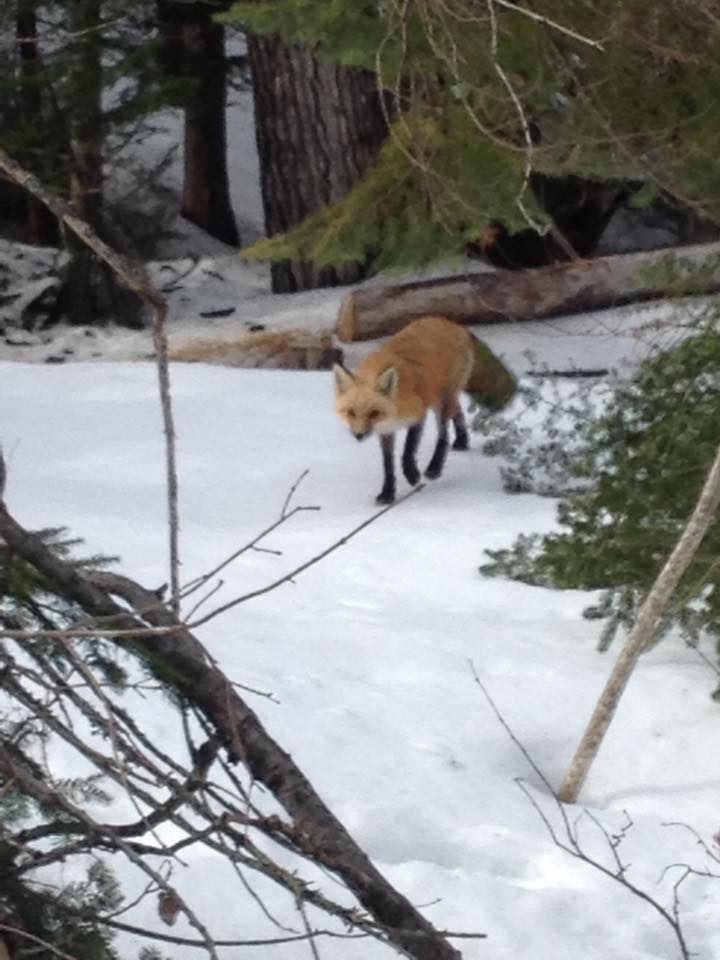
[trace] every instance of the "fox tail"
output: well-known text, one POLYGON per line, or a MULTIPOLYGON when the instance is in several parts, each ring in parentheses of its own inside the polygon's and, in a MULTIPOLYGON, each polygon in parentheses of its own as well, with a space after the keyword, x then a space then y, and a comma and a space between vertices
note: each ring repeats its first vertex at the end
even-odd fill
POLYGON ((473 367, 465 389, 477 403, 492 411, 498 411, 507 405, 516 393, 517 387, 516 379, 484 342, 471 335, 473 352, 473 367))

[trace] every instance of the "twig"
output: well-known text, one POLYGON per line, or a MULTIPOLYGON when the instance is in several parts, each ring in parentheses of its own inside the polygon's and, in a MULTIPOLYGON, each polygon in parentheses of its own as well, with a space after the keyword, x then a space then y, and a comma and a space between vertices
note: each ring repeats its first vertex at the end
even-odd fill
POLYGON ((78 960, 78 958, 61 950, 48 941, 33 934, 23 929, 4 923, 0 922, 0 930, 25 939, 42 947, 63 960, 78 960))
POLYGON ((604 875, 612 879, 650 906, 669 924, 677 940, 682 960, 691 960, 691 954, 687 945, 677 911, 677 889, 675 890, 672 914, 656 900, 627 878, 627 868, 620 860, 617 848, 631 823, 628 817, 628 823, 616 837, 611 837, 604 825, 589 811, 583 810, 580 815, 589 818, 606 838, 616 869, 612 870, 584 850, 579 842, 577 831, 570 823, 565 804, 553 788, 526 748, 516 736, 503 716, 477 673, 474 664, 470 661, 471 668, 475 681, 499 722, 543 784, 553 801, 562 821, 565 839, 559 836, 548 816, 520 777, 514 779, 542 821, 555 845, 573 857, 591 866, 604 875))
POLYGON ((640 609, 635 624, 602 692, 558 794, 562 801, 571 803, 575 801, 597 754, 634 667, 641 654, 651 642, 660 619, 677 586, 697 551, 715 515, 720 499, 720 449, 719 447, 693 511, 669 558, 658 575, 640 609))
POLYGON ((389 511, 397 507, 419 492, 424 488, 424 484, 420 484, 394 502, 384 507, 361 523, 321 552, 275 581, 262 587, 235 598, 220 606, 203 617, 188 624, 188 629, 195 629, 240 604, 270 592, 282 585, 293 580, 296 576, 315 565, 346 544, 353 538, 389 511))
POLYGON ((151 311, 153 318, 153 331, 165 440, 166 475, 169 521, 169 546, 171 601, 174 612, 179 615, 179 537, 178 492, 175 433, 170 388, 166 333, 167 303, 151 283, 143 267, 118 253, 102 240, 87 222, 78 217, 65 201, 50 191, 31 173, 18 164, 0 148, 0 171, 40 201, 63 223, 90 248, 151 311))
POLYGON ((245 553, 251 550, 263 539, 288 521, 298 513, 308 511, 320 511, 320 506, 297 506, 288 512, 282 514, 278 520, 268 526, 249 542, 240 547, 209 571, 196 578, 183 587, 182 594, 183 599, 199 589, 211 579, 245 553))

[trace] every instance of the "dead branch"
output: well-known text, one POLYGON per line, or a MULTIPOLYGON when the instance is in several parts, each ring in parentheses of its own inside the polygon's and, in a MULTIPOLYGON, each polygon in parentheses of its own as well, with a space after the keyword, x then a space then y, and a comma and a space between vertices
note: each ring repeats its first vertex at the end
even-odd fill
MULTIPOLYGON (((318 563, 344 545, 390 510, 395 509, 406 500, 420 492, 424 488, 424 484, 420 484, 392 503, 384 507, 359 524, 349 532, 313 557, 299 565, 291 571, 269 584, 235 598, 223 604, 204 616, 187 625, 189 629, 194 629, 206 623, 217 616, 240 604, 270 592, 288 582, 292 582, 296 576, 318 563)), ((281 518, 281 522, 286 518, 281 518)))
POLYGON ((673 893, 673 906, 670 911, 657 900, 627 877, 629 866, 620 859, 619 848, 633 824, 626 813, 626 822, 617 833, 611 834, 593 813, 583 808, 581 815, 591 821, 604 837, 613 863, 612 868, 587 852, 581 844, 576 823, 570 823, 567 808, 529 752, 516 735, 500 711, 471 661, 470 666, 475 681, 498 721, 539 779, 547 793, 553 802, 562 824, 562 835, 558 832, 547 813, 520 777, 515 780, 540 818, 554 844, 575 859, 585 863, 622 886, 629 892, 652 908, 670 927, 677 941, 682 960, 690 960, 694 954, 689 950, 682 927, 678 907, 678 889, 684 878, 676 883, 673 893))
MULTIPOLYGON (((298 853, 341 878, 374 920, 368 929, 406 955, 421 960, 458 960, 460 954, 407 900, 387 882, 315 792, 310 783, 291 758, 271 738, 226 676, 219 670, 190 630, 178 621, 172 610, 159 606, 157 594, 124 577, 108 573, 86 575, 53 553, 39 538, 23 529, 0 501, 0 536, 17 555, 36 569, 65 596, 81 607, 88 616, 107 618, 104 622, 116 629, 136 630, 140 627, 174 627, 174 633, 158 632, 150 638, 113 636, 106 641, 144 660, 150 668, 162 666, 161 677, 172 676, 176 692, 202 715, 233 763, 242 762, 252 779, 268 788, 290 817, 290 835, 269 834, 291 844, 298 853), (131 611, 117 602, 116 596, 131 606, 131 611)), ((205 845, 236 856, 243 850, 247 864, 266 873, 309 902, 319 902, 306 883, 275 865, 248 838, 215 816, 223 841, 218 841, 211 835, 202 838, 205 845)), ((122 837, 109 837, 122 852, 169 893, 175 893, 164 878, 147 866, 122 837)), ((20 690, 29 708, 46 723, 52 720, 43 703, 20 690)), ((186 914, 197 927, 209 953, 216 949, 204 926, 185 903, 186 914)), ((145 794, 140 780, 126 777, 136 795, 151 805, 154 798, 145 794)), ((112 758, 94 757, 104 771, 114 775, 112 758)), ((81 738, 64 731, 81 753, 89 749, 81 738)), ((176 812, 166 811, 192 835, 193 827, 176 812)), ((193 800, 192 790, 188 799, 193 810, 204 811, 203 802, 193 800)), ((2 685, 20 684, 5 672, 2 685)), ((82 824, 82 810, 72 810, 72 819, 82 824)), ((366 930, 355 911, 356 924, 366 930)))
POLYGON ((151 311, 153 318, 153 334, 165 439, 166 473, 169 525, 169 551, 172 606, 177 614, 179 610, 179 517, 175 431, 170 388, 167 335, 166 331, 167 309, 166 301, 152 285, 143 267, 123 256, 106 244, 88 224, 77 216, 66 202, 50 191, 31 173, 18 164, 0 147, 0 171, 42 203, 69 229, 92 250, 151 311))

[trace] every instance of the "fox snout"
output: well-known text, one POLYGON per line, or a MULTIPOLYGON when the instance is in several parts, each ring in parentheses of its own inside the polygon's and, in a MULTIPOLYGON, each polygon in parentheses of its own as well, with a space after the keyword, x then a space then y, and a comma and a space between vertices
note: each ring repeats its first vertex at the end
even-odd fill
POLYGON ((357 441, 361 441, 370 435, 371 431, 369 428, 359 432, 352 430, 353 435, 357 441))

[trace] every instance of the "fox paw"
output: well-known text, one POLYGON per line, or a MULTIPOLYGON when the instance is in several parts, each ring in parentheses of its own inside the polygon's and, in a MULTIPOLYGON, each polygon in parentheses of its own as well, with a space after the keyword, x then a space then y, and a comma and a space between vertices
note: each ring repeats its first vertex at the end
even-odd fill
POLYGON ((403 465, 403 473, 409 484, 414 486, 420 481, 420 472, 416 465, 408 466, 403 465))
POLYGON ((443 467, 441 466, 436 466, 431 464, 425 471, 425 477, 432 480, 439 478, 441 476, 443 467))
POLYGON ((375 502, 379 505, 389 505, 395 501, 395 495, 394 491, 381 491, 379 495, 376 498, 375 502))

